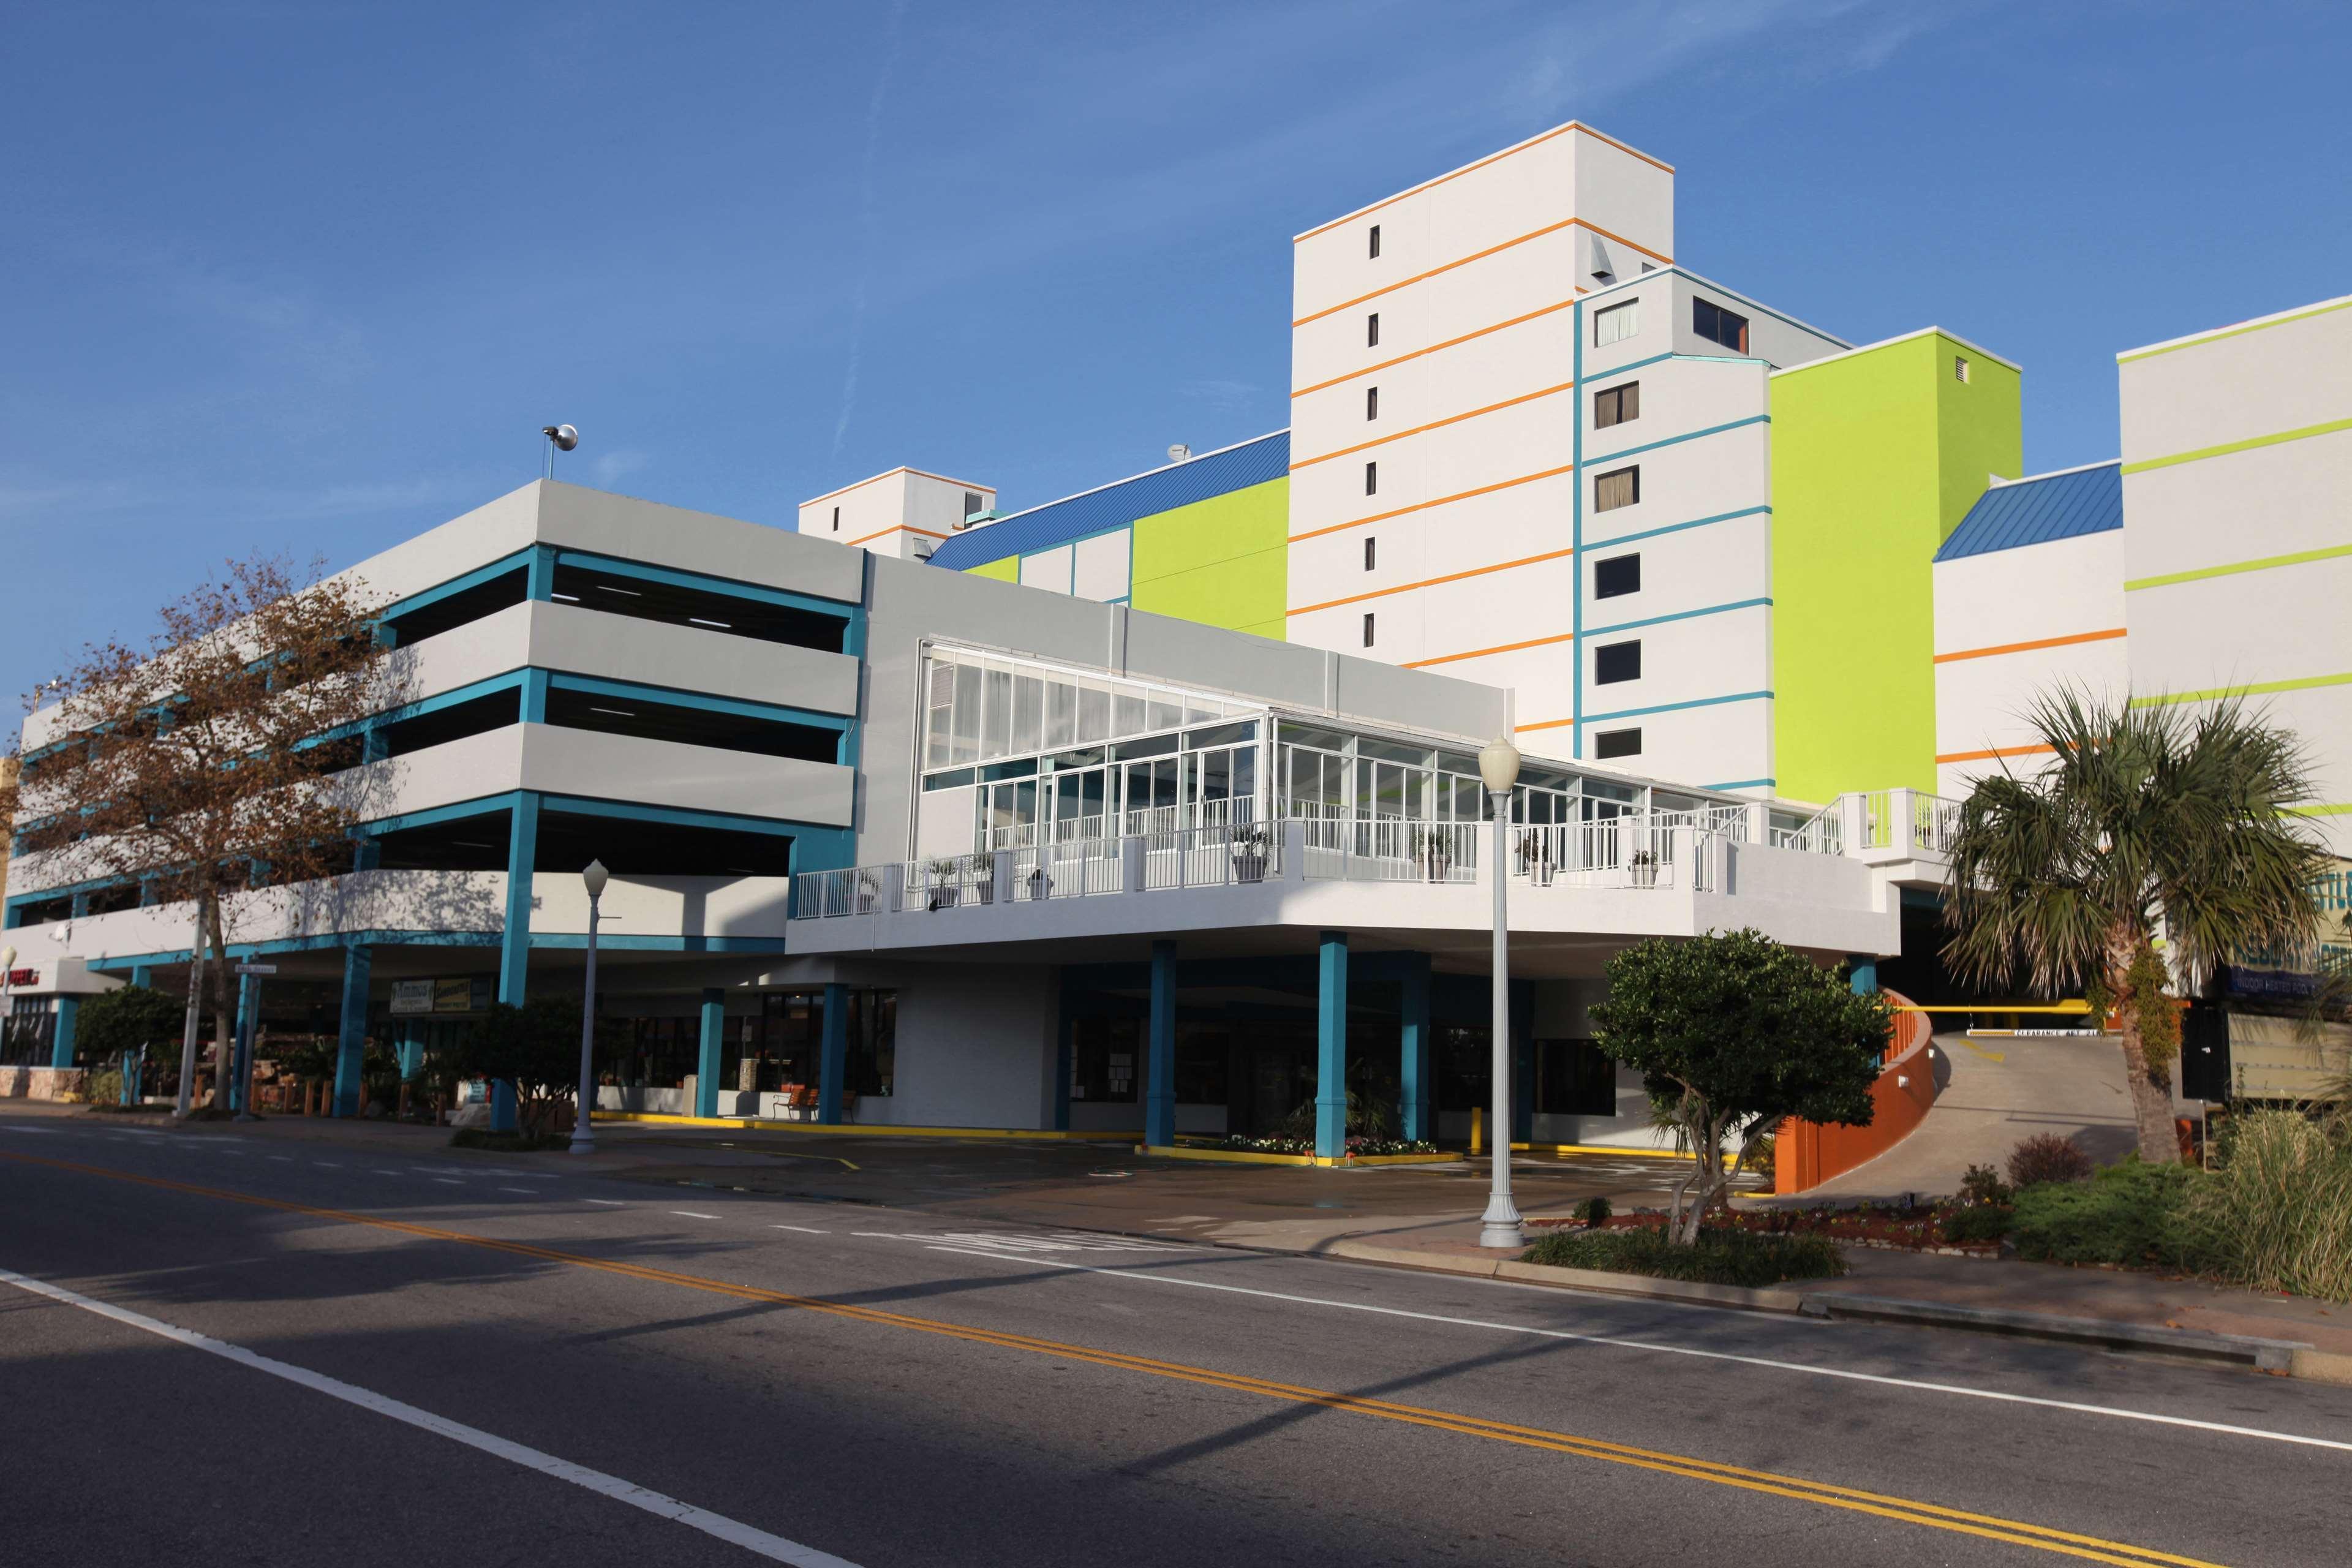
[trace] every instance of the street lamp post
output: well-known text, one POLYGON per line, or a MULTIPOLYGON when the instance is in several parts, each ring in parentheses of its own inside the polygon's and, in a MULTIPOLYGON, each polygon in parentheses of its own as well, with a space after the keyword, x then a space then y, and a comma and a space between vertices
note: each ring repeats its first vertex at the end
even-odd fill
POLYGON ((1479 770, 1491 801, 1494 824, 1491 865, 1493 902, 1491 1100, 1492 1180, 1478 1245, 1484 1247, 1517 1249, 1525 1245, 1521 1218, 1512 1198, 1510 1168, 1511 1117, 1511 1057, 1509 1026, 1507 924, 1507 839, 1512 794, 1521 765, 1521 755, 1507 736, 1500 735, 1479 752, 1479 770))
POLYGON ((601 898, 610 876, 599 859, 593 859, 582 875, 589 903, 579 1081, 575 1123, 568 1151, 574 1154, 590 1154, 595 1151, 590 1116, 594 1101, 593 1049, 595 1026, 597 935, 601 898))

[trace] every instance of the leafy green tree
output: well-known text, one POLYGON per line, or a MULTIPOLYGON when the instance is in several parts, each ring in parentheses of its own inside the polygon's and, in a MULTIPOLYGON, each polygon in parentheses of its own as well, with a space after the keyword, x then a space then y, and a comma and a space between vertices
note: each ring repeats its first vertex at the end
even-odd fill
POLYGON ((1695 1171, 1676 1193, 1670 1236, 1678 1245, 1696 1245, 1702 1218, 1726 1194, 1730 1174, 1722 1158, 1726 1142, 1739 1139, 1738 1163, 1787 1117, 1859 1126, 1872 1120, 1871 1087, 1880 1070, 1892 1021, 1892 1006, 1882 994, 1856 994, 1839 974, 1752 929, 1685 940, 1651 939, 1623 951, 1608 963, 1609 998, 1591 1008, 1597 1048, 1641 1074, 1660 1122, 1673 1126, 1694 1157, 1695 1171))
POLYGON ((79 1006, 76 1029, 77 1053, 92 1061, 106 1061, 120 1053, 147 1047, 151 1063, 171 1060, 183 1031, 184 1004, 179 998, 148 987, 127 985, 86 998, 79 1006))
MULTIPOLYGON (((515 1086, 519 1122, 524 1131, 541 1135, 562 1130, 577 1093, 583 1011, 578 998, 562 994, 530 996, 521 1006, 494 1003, 454 1049, 449 1064, 457 1077, 507 1080, 515 1086)), ((594 1057, 598 1068, 619 1054, 619 1025, 600 1016, 594 1057)))
POLYGON ((2096 1006, 2116 1008, 2143 1161, 2169 1163, 2179 1159, 2172 1118, 2172 1066, 2179 1050, 2179 1017, 2165 981, 2193 991, 2218 963, 2256 950, 2305 951, 2316 936, 2315 880, 2327 860, 2289 808, 2311 797, 2309 769, 2299 739, 2231 699, 2195 710, 2171 704, 2108 703, 2063 687, 2038 700, 2026 715, 2053 760, 2028 777, 2004 771, 1979 781, 1964 805, 1955 840, 1945 960, 1964 978, 1989 984, 2027 983, 2044 994, 2080 985, 2096 1006))

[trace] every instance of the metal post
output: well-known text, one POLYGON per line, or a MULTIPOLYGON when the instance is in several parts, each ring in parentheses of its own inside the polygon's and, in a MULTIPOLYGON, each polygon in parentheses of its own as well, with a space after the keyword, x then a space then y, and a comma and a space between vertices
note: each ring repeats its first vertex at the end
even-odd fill
POLYGON ((1490 792, 1494 822, 1490 871, 1493 887, 1493 919, 1491 1050, 1493 1146, 1490 1196, 1478 1243, 1483 1247, 1518 1248, 1526 1245, 1520 1217, 1513 1201, 1510 1173, 1512 1045, 1509 1028, 1507 910, 1507 837, 1511 795, 1506 791, 1490 792))
POLYGON ((594 1152, 591 1118, 595 1094, 593 1062, 596 1002, 595 975, 600 898, 593 891, 590 896, 583 1010, 583 1014, 577 1107, 569 1153, 589 1154, 594 1152))
POLYGON ((263 981, 258 973, 240 976, 250 984, 244 995, 240 1012, 236 1076, 236 1121, 260 1121, 252 1110, 255 1045, 257 1033, 263 981))

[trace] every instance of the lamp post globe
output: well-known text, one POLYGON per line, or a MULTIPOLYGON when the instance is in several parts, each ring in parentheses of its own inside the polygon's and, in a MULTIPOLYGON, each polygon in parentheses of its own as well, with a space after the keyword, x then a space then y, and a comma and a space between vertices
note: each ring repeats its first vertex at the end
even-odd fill
POLYGON ((589 901, 579 1078, 574 1126, 568 1152, 574 1154, 592 1154, 594 1148, 591 1118, 595 1094, 593 1057, 595 1025, 597 935, 601 897, 609 881, 609 873, 600 859, 593 859, 581 875, 589 901))
POLYGON ((1500 734, 1478 753, 1479 771, 1489 794, 1494 826, 1489 867, 1493 889, 1492 1005, 1491 1013, 1491 1184, 1478 1243, 1482 1247, 1517 1249, 1525 1245, 1524 1230, 1511 1192, 1510 1152, 1512 1123, 1507 917, 1507 837, 1513 794, 1523 758, 1507 734, 1500 734))

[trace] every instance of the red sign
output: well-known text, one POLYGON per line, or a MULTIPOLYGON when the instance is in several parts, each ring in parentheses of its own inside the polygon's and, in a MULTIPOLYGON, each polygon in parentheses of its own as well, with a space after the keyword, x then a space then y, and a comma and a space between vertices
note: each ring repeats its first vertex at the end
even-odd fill
POLYGON ((32 985, 37 983, 39 973, 36 968, 23 968, 8 971, 6 976, 6 983, 12 986, 32 985))

